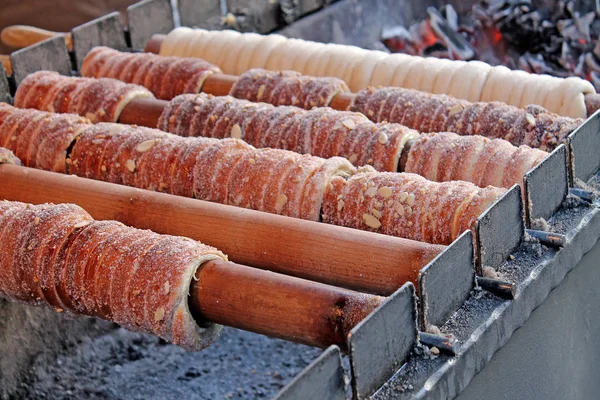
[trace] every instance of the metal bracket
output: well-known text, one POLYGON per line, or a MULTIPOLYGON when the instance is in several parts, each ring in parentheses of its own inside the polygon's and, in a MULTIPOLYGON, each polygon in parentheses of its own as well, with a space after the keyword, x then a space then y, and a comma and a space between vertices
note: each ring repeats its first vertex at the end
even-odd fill
POLYGON ((181 26, 197 26, 206 22, 210 19, 216 17, 220 18, 221 14, 221 2, 218 0, 178 0, 178 7, 181 20, 181 26))
POLYGON ((56 71, 64 75, 70 75, 72 67, 64 36, 57 36, 45 40, 12 53, 10 57, 14 75, 17 87, 25 77, 31 73, 42 70, 47 70, 56 71))
POLYGON ((73 48, 77 70, 80 70, 83 61, 88 52, 94 47, 99 46, 105 46, 120 50, 126 50, 126 45, 125 36, 119 12, 114 12, 99 18, 95 19, 84 24, 76 27, 72 29, 73 48))
POLYGON ((538 165, 526 174, 524 178, 525 199, 526 205, 525 209, 526 219, 526 225, 530 228, 532 220, 539 218, 548 218, 556 212, 568 194, 568 169, 567 150, 565 146, 561 144, 538 165))
POLYGON ((0 65, 0 102, 10 103, 11 102, 11 98, 10 87, 6 73, 6 72, 1 64, 0 65))
POLYGON ((570 175, 570 186, 574 186, 574 179, 576 178, 585 181, 589 180, 600 168, 600 110, 591 115, 587 120, 568 136, 569 159, 570 175))
POLYGON ((147 40, 154 34, 165 34, 174 29, 173 9, 169 0, 143 0, 128 7, 127 10, 129 34, 132 48, 138 50, 144 48, 147 40))
POLYGON ((344 369, 342 365, 340 351, 339 347, 333 345, 328 348, 279 392, 272 400, 294 400, 315 399, 319 398, 335 400, 345 400, 346 394, 344 376, 344 369))
POLYGON ((454 311, 456 311, 468 296, 474 285, 475 274, 473 236, 471 231, 466 231, 441 253, 428 264, 420 270, 418 279, 419 295, 419 322, 421 331, 426 331, 429 325, 442 325, 454 311))
POLYGON ((383 304, 352 329, 348 337, 348 345, 353 381, 353 388, 354 396, 359 399, 365 399, 377 390, 402 366, 418 336, 416 321, 417 313, 416 309, 414 287, 412 283, 406 283, 386 300, 383 304))
POLYGON ((511 253, 520 245, 524 236, 524 225, 522 200, 520 186, 514 185, 510 190, 479 217, 476 224, 476 233, 477 263, 476 261, 477 274, 481 276, 484 265, 485 266, 496 268, 503 264, 511 253))

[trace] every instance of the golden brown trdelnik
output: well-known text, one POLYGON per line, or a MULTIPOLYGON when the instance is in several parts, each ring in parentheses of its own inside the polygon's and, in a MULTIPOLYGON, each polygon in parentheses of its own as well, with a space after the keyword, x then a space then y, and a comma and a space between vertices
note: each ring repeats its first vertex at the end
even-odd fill
POLYGON ((240 75, 229 94, 234 97, 251 101, 268 103, 277 106, 290 105, 309 110, 314 107, 327 107, 337 94, 350 91, 343 80, 331 77, 316 77, 306 76, 294 71, 270 71, 263 69, 252 69, 240 75))
POLYGON ((226 258, 220 251, 186 238, 161 235, 145 230, 134 229, 113 221, 94 221, 87 212, 75 205, 31 205, 15 202, 0 201, 0 242, 4 248, 0 255, 0 296, 31 304, 46 304, 58 310, 102 318, 116 322, 129 329, 157 335, 188 350, 200 350, 212 343, 220 327, 212 324, 201 328, 191 316, 187 299, 191 282, 197 269, 206 261, 226 258))
POLYGON ((493 187, 479 188, 470 183, 459 181, 439 183, 429 181, 418 175, 407 173, 388 173, 365 170, 358 173, 346 180, 335 177, 331 180, 331 188, 327 193, 323 203, 323 221, 331 224, 366 230, 433 243, 450 243, 467 229, 472 229, 478 216, 506 192, 502 189, 493 187))
POLYGON ((517 146, 524 145, 550 151, 565 141, 566 137, 581 124, 582 120, 557 115, 549 112, 541 106, 529 105, 524 109, 519 108, 499 102, 479 102, 473 103, 445 95, 427 93, 409 89, 385 87, 376 89, 370 88, 358 92, 349 110, 363 113, 372 120, 378 122, 385 121, 399 123, 422 132, 453 132, 463 135, 480 135, 492 138, 504 139, 517 146))
POLYGON ((4 147, 14 152, 25 166, 31 166, 55 172, 66 172, 65 162, 68 149, 76 137, 89 125, 90 121, 77 115, 67 114, 53 114, 30 109, 19 110, 5 103, 0 103, 0 147, 4 147))
POLYGON ((217 97, 205 94, 178 96, 167 104, 160 118, 157 128, 183 136, 199 136, 221 138, 239 138, 257 147, 268 147, 289 150, 300 153, 326 158, 337 156, 344 157, 356 166, 371 165, 377 170, 388 171, 397 171, 400 157, 405 144, 409 140, 418 136, 417 132, 397 124, 374 124, 363 115, 358 113, 337 111, 326 107, 313 109, 309 111, 291 106, 277 107, 264 103, 255 103, 230 97, 217 97))
POLYGON ((113 78, 124 82, 143 86, 149 90, 159 99, 169 100, 178 95, 186 93, 199 93, 207 77, 214 73, 221 73, 220 69, 215 65, 197 58, 164 57, 149 53, 130 53, 122 52, 106 47, 96 47, 88 53, 83 62, 81 72, 82 76, 98 78, 113 78))
POLYGON ((99 79, 66 77, 51 71, 40 71, 28 75, 20 84, 15 95, 14 104, 20 108, 31 108, 49 112, 78 114, 87 118, 94 122, 116 122, 125 106, 135 98, 142 97, 153 97, 152 93, 142 86, 127 84, 117 80, 104 78, 99 79))
POLYGON ((183 138, 154 129, 114 124, 97 124, 82 132, 74 145, 69 162, 70 168, 69 172, 84 177, 206 200, 262 211, 317 221, 325 189, 331 177, 336 175, 349 176, 354 170, 350 163, 341 158, 326 159, 275 149, 257 149, 238 139, 183 138))
POLYGON ((548 153, 538 149, 533 149, 524 145, 517 147, 504 140, 498 139, 491 139, 481 136, 461 136, 454 133, 441 132, 422 134, 412 142, 406 160, 404 171, 420 175, 431 181, 441 182, 459 180, 471 182, 480 187, 493 186, 509 188, 516 184, 522 184, 524 175, 547 157, 548 153))

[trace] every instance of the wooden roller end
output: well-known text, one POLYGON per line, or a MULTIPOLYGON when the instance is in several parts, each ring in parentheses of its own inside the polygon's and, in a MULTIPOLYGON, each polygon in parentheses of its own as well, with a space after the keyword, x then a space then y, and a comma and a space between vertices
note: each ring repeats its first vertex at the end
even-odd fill
POLYGON ((24 48, 44 40, 57 36, 64 36, 68 48, 71 52, 73 48, 71 33, 56 32, 25 25, 14 25, 4 28, 0 34, 0 38, 5 45, 18 49, 24 48))
POLYGON ((166 37, 166 35, 162 34, 155 34, 148 40, 144 49, 145 52, 159 54, 162 43, 166 37))

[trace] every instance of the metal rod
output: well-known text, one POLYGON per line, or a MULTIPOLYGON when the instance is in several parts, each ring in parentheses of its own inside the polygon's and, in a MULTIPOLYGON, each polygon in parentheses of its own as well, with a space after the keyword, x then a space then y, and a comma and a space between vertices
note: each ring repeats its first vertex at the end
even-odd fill
POLYGON ((558 234, 550 232, 543 231, 530 229, 526 229, 526 233, 530 236, 539 240, 541 244, 547 245, 547 246, 559 248, 564 246, 566 243, 566 235, 558 234))
POLYGON ((515 298, 516 292, 516 285, 513 283, 505 281, 490 278, 480 277, 476 277, 477 283, 480 287, 501 298, 511 300, 515 298))
POLYGON ((199 320, 209 321, 269 336, 323 348, 333 344, 337 345, 342 349, 346 349, 347 335, 353 327, 383 302, 385 298, 336 287, 223 261, 211 261, 200 267, 191 286, 189 302, 192 314, 199 320))
POLYGON ((445 247, 375 233, 293 218, 114 184, 7 164, 1 164, 0 169, 0 198, 37 204, 46 202, 78 204, 98 220, 116 220, 141 229, 149 229, 159 233, 184 236, 215 246, 227 254, 235 262, 329 284, 388 296, 408 281, 415 283, 420 269, 439 254, 445 247))
POLYGON ((419 339, 421 343, 429 347, 435 347, 444 353, 453 356, 457 355, 456 346, 456 340, 443 336, 428 333, 424 332, 419 332, 419 339))
POLYGON ((578 188, 569 188, 569 193, 591 203, 595 201, 598 197, 598 195, 594 192, 578 188))

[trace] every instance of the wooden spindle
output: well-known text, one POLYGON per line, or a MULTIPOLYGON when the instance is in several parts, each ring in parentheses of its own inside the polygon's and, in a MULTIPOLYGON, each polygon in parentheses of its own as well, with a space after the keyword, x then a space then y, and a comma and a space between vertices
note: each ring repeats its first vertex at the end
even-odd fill
POLYGON ((98 220, 118 220, 128 225, 165 234, 185 236, 216 247, 228 255, 232 261, 251 266, 338 286, 384 295, 389 295, 406 282, 416 282, 419 270, 446 247, 374 233, 213 203, 88 179, 6 164, 0 166, 0 198, 36 204, 47 202, 78 204, 98 220))
POLYGON ((313 346, 325 348, 334 344, 345 350, 347 335, 353 327, 384 301, 384 297, 370 295, 306 280, 223 261, 210 261, 200 267, 191 286, 189 302, 192 314, 199 320, 206 320, 224 325, 313 346))

